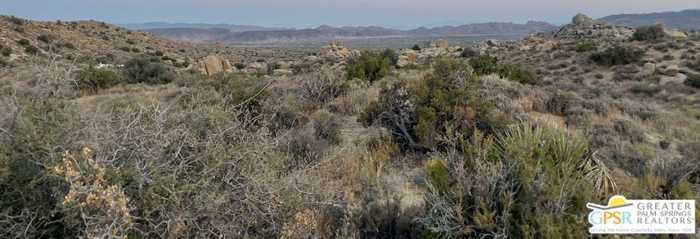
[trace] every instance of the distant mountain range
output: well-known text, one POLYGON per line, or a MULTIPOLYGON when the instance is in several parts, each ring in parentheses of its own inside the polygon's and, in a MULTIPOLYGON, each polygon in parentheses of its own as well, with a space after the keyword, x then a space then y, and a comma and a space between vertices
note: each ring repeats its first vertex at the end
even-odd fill
POLYGON ((700 30, 700 9, 696 9, 692 10, 687 10, 676 12, 645 13, 643 14, 625 14, 613 15, 601 18, 599 20, 614 24, 635 27, 647 25, 652 25, 658 23, 662 23, 673 28, 676 28, 686 30, 700 30))
POLYGON ((226 29, 233 32, 258 31, 269 30, 286 30, 291 28, 286 28, 266 27, 251 25, 220 24, 189 23, 179 23, 157 22, 150 22, 146 23, 122 24, 120 26, 130 29, 139 30, 164 29, 191 29, 189 28, 198 29, 226 29))
POLYGON ((470 24, 458 26, 447 26, 428 28, 424 27, 410 30, 400 30, 375 26, 359 27, 335 27, 323 25, 316 28, 300 29, 260 29, 244 31, 234 30, 230 27, 217 27, 210 25, 203 27, 190 26, 186 27, 148 28, 138 28, 160 36, 181 41, 200 42, 243 43, 268 42, 286 42, 310 40, 326 40, 350 38, 366 38, 408 36, 453 36, 476 35, 525 35, 529 33, 553 30, 558 27, 549 23, 532 21, 524 24, 495 22, 487 23, 470 24))

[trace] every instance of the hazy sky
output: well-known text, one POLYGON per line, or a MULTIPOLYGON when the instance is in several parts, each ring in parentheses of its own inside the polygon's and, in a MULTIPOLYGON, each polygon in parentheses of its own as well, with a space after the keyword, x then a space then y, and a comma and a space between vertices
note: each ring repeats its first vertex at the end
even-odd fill
POLYGON ((582 12, 595 18, 618 13, 632 13, 666 11, 700 8, 700 0, 290 0, 254 0, 250 1, 238 0, 1 0, 0 14, 13 15, 40 20, 56 20, 94 19, 116 23, 133 23, 153 21, 214 23, 246 24, 269 26, 298 27, 312 27, 324 24, 337 26, 352 25, 372 25, 405 28, 420 26, 428 26, 496 21, 524 22, 528 20, 540 20, 559 24, 568 22, 575 13, 582 12))

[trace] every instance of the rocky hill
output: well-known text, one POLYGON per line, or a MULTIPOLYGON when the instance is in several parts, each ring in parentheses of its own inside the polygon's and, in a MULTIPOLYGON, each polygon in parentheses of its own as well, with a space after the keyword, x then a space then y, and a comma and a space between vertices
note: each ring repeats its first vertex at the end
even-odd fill
POLYGON ((676 12, 645 13, 641 14, 625 14, 613 15, 601 18, 600 20, 613 24, 634 27, 649 25, 653 25, 657 23, 662 23, 668 26, 675 28, 687 30, 700 30, 700 9, 696 9, 692 10, 687 10, 676 12))
POLYGON ((194 48, 192 44, 174 41, 155 36, 149 33, 129 30, 102 22, 93 21, 55 22, 49 22, 31 21, 9 16, 0 16, 0 47, 3 52, 3 59, 7 64, 19 63, 29 60, 33 57, 46 57, 60 60, 75 61, 91 60, 98 62, 118 62, 142 54, 156 55, 173 64, 183 64, 187 59, 188 52, 194 48))
POLYGON ((407 37, 414 36, 451 36, 474 35, 524 35, 535 32, 547 31, 557 28, 553 24, 542 22, 529 22, 525 24, 491 22, 491 23, 468 24, 459 26, 446 26, 431 28, 420 28, 409 30, 399 30, 374 26, 362 27, 333 27, 324 25, 316 28, 279 30, 237 32, 221 28, 182 28, 148 29, 146 30, 157 35, 177 40, 196 42, 252 43, 257 42, 284 42, 310 40, 331 40, 355 38, 391 37, 402 36, 407 37))

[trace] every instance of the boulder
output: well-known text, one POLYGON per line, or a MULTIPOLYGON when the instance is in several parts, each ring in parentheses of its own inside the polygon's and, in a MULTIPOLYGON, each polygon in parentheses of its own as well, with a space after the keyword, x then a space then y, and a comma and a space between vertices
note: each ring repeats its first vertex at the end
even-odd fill
POLYGON ((688 36, 685 32, 670 28, 664 27, 664 34, 672 38, 679 38, 683 39, 688 38, 688 36))
POLYGON ((668 65, 664 71, 664 75, 671 76, 675 76, 679 73, 680 69, 678 65, 668 65))
POLYGON ((573 24, 577 26, 591 26, 595 24, 594 20, 590 17, 584 14, 580 13, 577 14, 577 15, 573 17, 572 21, 572 25, 573 24))
POLYGON ((206 57, 198 62, 199 71, 208 76, 212 76, 217 74, 224 73, 232 72, 231 66, 229 62, 221 56, 217 55, 211 55, 206 57))
POLYGON ((247 65, 246 70, 249 72, 255 72, 266 71, 267 69, 267 63, 263 62, 254 62, 247 65))
POLYGON ((583 39, 600 38, 618 40, 625 40, 630 38, 636 30, 632 28, 623 26, 616 26, 600 21, 596 21, 589 17, 583 14, 577 14, 572 20, 570 24, 565 25, 553 33, 551 37, 558 39, 578 40, 583 39))
POLYGON ((273 75, 275 76, 279 76, 292 75, 293 73, 294 72, 288 69, 276 69, 273 71, 273 75))
POLYGON ((648 62, 649 63, 645 63, 642 70, 642 74, 645 75, 653 75, 656 71, 656 64, 648 62))
POLYGON ((361 54, 359 51, 350 49, 345 47, 341 44, 337 42, 332 42, 327 46, 321 48, 320 53, 320 57, 331 60, 345 60, 357 56, 361 54))
POLYGON ((683 84, 688 77, 684 74, 678 73, 677 75, 673 76, 664 76, 660 77, 659 81, 659 85, 665 85, 669 83, 683 84))

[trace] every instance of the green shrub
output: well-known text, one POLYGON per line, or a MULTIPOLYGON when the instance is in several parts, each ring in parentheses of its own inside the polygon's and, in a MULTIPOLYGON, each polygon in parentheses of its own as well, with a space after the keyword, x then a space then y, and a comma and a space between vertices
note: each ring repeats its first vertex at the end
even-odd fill
POLYGON ((27 39, 21 39, 17 41, 18 44, 22 46, 26 46, 30 45, 30 41, 27 39))
POLYGON ((86 91, 90 93, 97 93, 99 90, 108 88, 117 84, 119 80, 118 74, 116 72, 106 69, 98 69, 90 65, 90 66, 77 72, 76 81, 76 87, 77 89, 86 91))
POLYGON ((346 67, 347 77, 349 81, 356 78, 365 80, 373 82, 382 78, 388 74, 391 64, 391 59, 384 55, 375 53, 368 51, 364 51, 361 56, 355 58, 348 61, 346 67))
POLYGON ((646 82, 641 82, 637 83, 631 87, 630 91, 636 94, 644 94, 648 96, 653 96, 660 92, 661 88, 653 84, 646 82))
POLYGON ((239 70, 242 70, 246 68, 246 65, 242 63, 234 63, 234 67, 239 70))
POLYGON ((598 52, 591 55, 591 60, 595 62, 600 65, 611 66, 618 65, 631 64, 639 62, 644 55, 644 51, 642 50, 631 47, 626 47, 617 45, 609 48, 604 51, 598 52))
POLYGON ((587 52, 596 51, 598 48, 597 44, 593 41, 580 41, 582 42, 578 42, 575 47, 575 51, 580 53, 581 52, 587 52))
POLYGON ((664 30, 662 25, 658 24, 657 25, 651 26, 646 26, 638 27, 634 33, 632 37, 634 40, 639 41, 651 41, 663 38, 665 35, 664 30))
POLYGON ((410 49, 417 51, 421 51, 421 47, 417 44, 416 44, 410 49))
POLYGON ((685 82, 686 85, 692 87, 700 89, 700 75, 696 74, 689 74, 688 77, 685 82))
POLYGON ((30 45, 29 45, 25 47, 25 53, 32 55, 37 55, 39 53, 39 49, 37 47, 30 45))
POLYGON ((449 173, 447 169, 443 160, 439 159, 431 159, 427 161, 426 166, 426 173, 430 183, 434 188, 440 192, 445 192, 448 190, 449 182, 449 173))
POLYGON ((7 57, 11 55, 12 53, 12 49, 9 47, 0 47, 0 54, 3 56, 7 57))
POLYGON ((489 55, 483 55, 476 58, 471 59, 470 58, 469 63, 474 70, 475 73, 479 75, 487 75, 497 73, 499 69, 498 60, 498 59, 489 55))
POLYGON ((471 47, 465 47, 460 55, 461 57, 466 58, 471 58, 480 56, 480 52, 471 47))
POLYGON ((45 34, 43 34, 39 36, 38 35, 37 40, 39 40, 40 41, 48 44, 52 42, 53 41, 53 37, 49 35, 45 34))
POLYGON ((406 87, 404 82, 399 81, 383 87, 378 101, 370 104, 361 115, 359 120, 366 125, 375 124, 386 128, 393 132, 394 140, 405 149, 421 150, 442 148, 441 137, 452 131, 463 132, 470 132, 477 127, 490 131, 491 126, 488 122, 487 117, 490 105, 480 100, 476 91, 480 83, 477 77, 471 74, 467 65, 456 60, 440 59, 435 63, 433 73, 426 76, 424 80, 410 88, 406 87))
POLYGON ((482 75, 497 74, 501 77, 524 84, 536 84, 540 82, 535 72, 530 69, 519 66, 508 64, 499 64, 498 59, 494 57, 487 55, 469 59, 469 63, 474 70, 475 74, 482 75))
POLYGON ((510 80, 518 82, 522 84, 529 84, 534 85, 539 83, 537 76, 534 71, 526 68, 514 65, 501 65, 498 72, 500 77, 509 79, 510 80))
POLYGON ((157 58, 145 56, 139 56, 130 60, 124 65, 123 72, 126 83, 136 83, 159 84, 163 84, 171 82, 175 78, 175 74, 164 64, 157 58))
POLYGON ((399 55, 395 50, 391 49, 385 49, 381 54, 383 58, 389 59, 390 64, 394 67, 397 63, 399 59, 399 55))
MULTIPOLYGON (((599 161, 587 155, 588 145, 585 140, 551 128, 545 128, 524 123, 512 126, 497 136, 484 136, 476 131, 467 144, 462 146, 452 145, 456 150, 449 150, 441 156, 445 161, 446 179, 435 180, 449 183, 444 191, 434 187, 425 195, 426 215, 418 220, 433 233, 442 238, 482 238, 497 234, 505 238, 582 238, 588 236, 587 225, 583 219, 589 211, 585 206, 586 202, 596 200, 607 192, 601 185, 612 182, 606 167, 599 161)), ((430 171, 440 171, 426 167, 426 174, 433 175, 430 171)), ((433 168, 443 168, 438 165, 433 168)))

